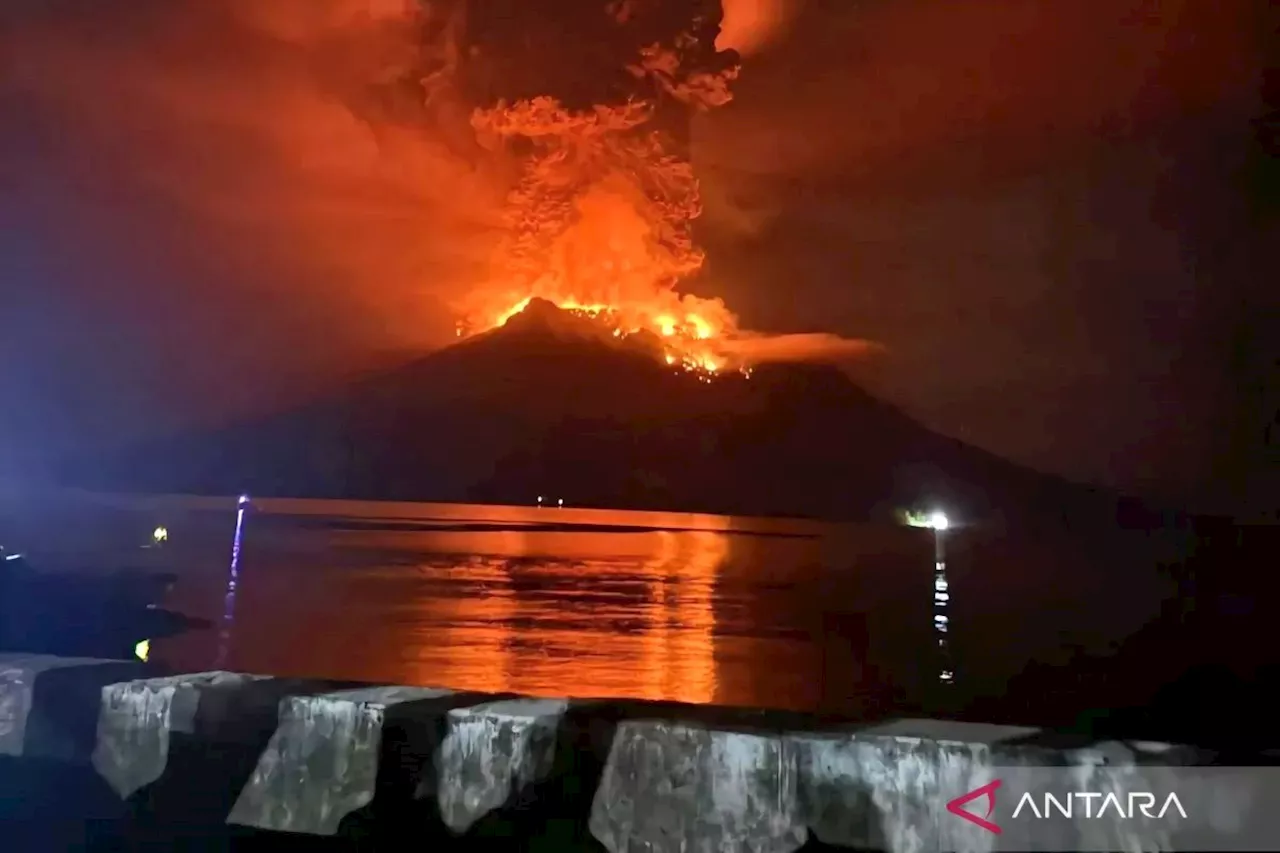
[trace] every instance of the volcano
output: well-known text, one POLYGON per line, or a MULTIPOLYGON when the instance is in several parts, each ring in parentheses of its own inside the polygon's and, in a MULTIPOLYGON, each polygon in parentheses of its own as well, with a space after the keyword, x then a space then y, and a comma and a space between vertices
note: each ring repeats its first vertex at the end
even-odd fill
POLYGON ((835 367, 815 364, 770 364, 710 377, 671 366, 661 356, 661 343, 639 334, 620 339, 597 321, 536 300, 505 324, 391 371, 366 378, 328 398, 284 413, 219 430, 176 437, 64 469, 65 479, 92 488, 151 492, 486 503, 533 505, 539 498, 574 506, 830 518, 886 518, 895 508, 943 505, 971 519, 1115 506, 1104 495, 1025 468, 930 431, 899 410, 867 394, 835 367))

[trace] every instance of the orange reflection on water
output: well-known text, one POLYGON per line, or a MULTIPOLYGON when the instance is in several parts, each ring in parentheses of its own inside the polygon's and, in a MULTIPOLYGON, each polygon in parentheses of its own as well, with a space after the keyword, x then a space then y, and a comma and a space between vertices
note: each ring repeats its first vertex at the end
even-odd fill
POLYGON ((676 534, 669 531, 659 531, 654 534, 660 541, 660 551, 647 567, 655 578, 651 583, 651 608, 653 629, 644 634, 644 661, 640 670, 649 675, 642 694, 646 698, 673 697, 678 701, 709 704, 715 700, 716 678, 714 654, 714 595, 717 573, 728 554, 728 538, 721 534, 702 531, 676 534))
POLYGON ((714 604, 717 576, 730 554, 729 537, 712 531, 649 531, 605 534, 582 531, 516 531, 486 534, 481 543, 466 532, 435 534, 433 546, 470 555, 455 561, 433 558, 419 568, 433 581, 413 605, 417 618, 430 625, 431 640, 419 649, 415 682, 491 692, 661 699, 707 703, 715 700, 716 684, 714 604), (459 584, 471 585, 473 594, 456 595, 459 584))

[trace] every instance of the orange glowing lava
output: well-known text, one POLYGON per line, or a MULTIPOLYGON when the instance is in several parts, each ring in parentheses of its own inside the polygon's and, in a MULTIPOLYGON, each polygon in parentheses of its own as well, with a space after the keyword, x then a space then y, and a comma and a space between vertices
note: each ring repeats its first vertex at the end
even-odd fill
POLYGON ((506 198, 500 238, 492 254, 489 274, 459 308, 459 338, 501 327, 539 298, 599 324, 621 340, 637 334, 670 367, 704 382, 736 371, 750 377, 750 365, 774 361, 835 360, 860 356, 876 348, 869 342, 821 334, 763 335, 744 331, 722 301, 677 292, 677 285, 702 268, 704 255, 693 239, 692 224, 702 211, 698 180, 680 144, 658 118, 657 103, 675 100, 694 111, 712 109, 730 101, 729 83, 738 75, 736 65, 715 70, 697 60, 699 41, 684 33, 671 49, 656 44, 643 49, 627 72, 649 85, 650 96, 578 110, 545 96, 474 110, 470 121, 480 144, 512 163, 515 178, 506 198))
MULTIPOLYGON (((571 314, 601 323, 609 329, 614 337, 621 339, 643 332, 649 332, 661 340, 664 362, 680 370, 695 374, 704 381, 731 367, 749 376, 751 369, 738 364, 718 347, 728 329, 716 320, 692 311, 680 312, 638 305, 626 306, 595 302, 584 302, 571 297, 549 300, 559 308, 571 314)), ((479 320, 478 331, 500 327, 527 308, 534 296, 527 296, 512 305, 479 320)), ((459 324, 457 334, 461 338, 477 327, 459 324)))
POLYGON ((728 84, 736 75, 736 66, 713 73, 683 64, 698 42, 685 34, 673 50, 656 45, 646 48, 627 71, 651 85, 652 97, 576 111, 547 96, 475 110, 471 122, 481 143, 516 162, 518 177, 507 196, 502 237, 492 256, 490 277, 461 308, 460 337, 502 326, 538 297, 566 311, 603 323, 618 339, 645 332, 655 335, 666 363, 705 380, 741 365, 719 346, 737 330, 736 317, 718 300, 677 293, 676 284, 701 268, 704 256, 693 240, 692 223, 702 212, 698 183, 691 164, 655 117, 658 98, 675 99, 698 111, 728 102, 728 84))

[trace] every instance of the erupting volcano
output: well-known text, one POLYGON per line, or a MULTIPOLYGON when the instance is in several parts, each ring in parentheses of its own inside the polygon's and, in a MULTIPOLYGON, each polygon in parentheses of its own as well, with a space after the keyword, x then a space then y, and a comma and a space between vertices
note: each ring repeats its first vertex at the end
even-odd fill
POLYGON ((688 149, 691 113, 726 104, 739 56, 716 48, 720 0, 562 0, 553 16, 543 4, 500 0, 472 5, 442 1, 414 5, 416 67, 399 70, 378 94, 379 110, 403 103, 412 119, 438 120, 450 129, 449 149, 485 175, 485 247, 468 296, 453 306, 461 320, 453 344, 296 408, 219 429, 150 442, 101 459, 69 460, 62 474, 72 484, 115 490, 525 504, 550 494, 574 506, 848 518, 891 517, 892 508, 908 506, 962 507, 969 518, 1094 502, 1078 490, 933 433, 897 409, 871 397, 834 365, 806 364, 861 353, 868 344, 821 335, 762 335, 744 331, 723 302, 681 292, 704 263, 692 229, 702 207, 688 149))
MULTIPOLYGON (((546 300, 562 311, 600 324, 616 338, 626 339, 647 333, 657 338, 663 360, 676 369, 695 374, 705 382, 732 364, 720 345, 727 326, 707 321, 705 309, 697 308, 697 297, 678 298, 674 309, 662 309, 662 300, 657 300, 658 308, 644 304, 595 303, 585 304, 572 297, 546 300), (693 307, 685 306, 685 302, 696 303, 693 307)), ((495 328, 503 326, 513 317, 524 312, 537 297, 529 295, 505 311, 494 322, 486 323, 483 328, 495 328)), ((744 363, 733 364, 745 376, 750 376, 751 368, 744 363)), ((457 332, 460 337, 465 335, 465 326, 460 324, 457 332)))
MULTIPOLYGON (((730 100, 729 84, 737 74, 737 54, 715 49, 715 26, 700 18, 666 45, 656 42, 641 47, 623 68, 633 84, 619 103, 596 103, 577 110, 548 94, 476 108, 470 121, 483 146, 513 158, 518 176, 507 198, 503 237, 492 256, 490 278, 460 307, 459 338, 500 327, 538 297, 574 314, 601 322, 618 339, 646 332, 660 339, 659 353, 666 363, 704 380, 731 368, 749 375, 749 361, 730 343, 738 334, 736 319, 719 300, 678 293, 677 284, 700 269, 704 259, 692 235, 692 223, 701 212, 698 182, 676 132, 663 127, 663 117, 674 113, 683 125, 689 111, 711 109, 730 100)), ((633 26, 640 2, 609 6, 613 26, 633 26)))

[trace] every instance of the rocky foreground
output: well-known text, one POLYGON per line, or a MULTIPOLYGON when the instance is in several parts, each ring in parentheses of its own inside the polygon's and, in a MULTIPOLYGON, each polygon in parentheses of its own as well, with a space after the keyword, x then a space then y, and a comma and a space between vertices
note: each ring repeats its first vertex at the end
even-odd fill
MULTIPOLYGON (((6 655, 0 658, 0 782, 8 827, 83 822, 103 844, 141 838, 168 845, 316 844, 401 849, 409 847, 639 851, 783 851, 836 848, 912 851, 993 849, 995 836, 947 811, 946 802, 987 782, 996 767, 1077 767, 1084 781, 1146 762, 1168 765, 1203 761, 1203 753, 1170 745, 1071 744, 1037 729, 926 720, 899 720, 867 727, 747 710, 468 694, 445 689, 310 682, 223 672, 146 678, 141 663, 6 655)), ((1175 849, 1140 823, 1095 821, 1080 831, 1110 849, 1175 849)))

